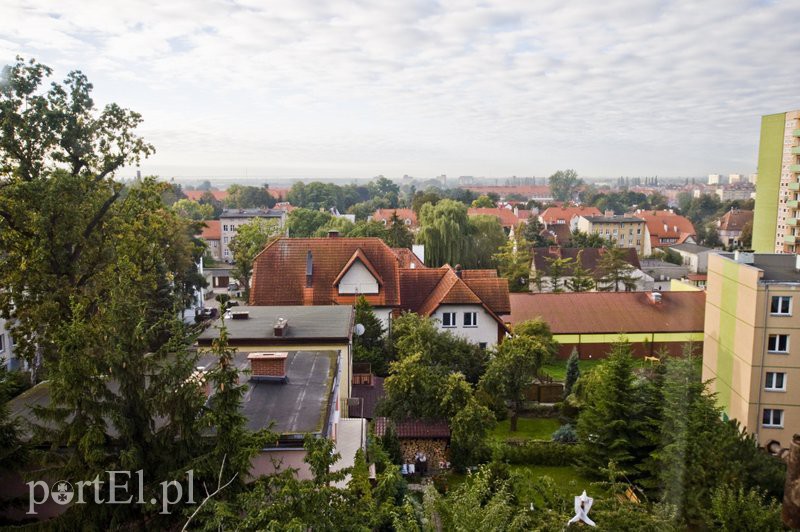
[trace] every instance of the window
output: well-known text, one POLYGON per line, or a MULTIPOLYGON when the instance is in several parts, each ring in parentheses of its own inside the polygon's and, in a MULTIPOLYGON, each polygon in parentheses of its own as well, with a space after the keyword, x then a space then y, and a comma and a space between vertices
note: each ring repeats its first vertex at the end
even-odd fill
POLYGON ((442 323, 443 327, 451 328, 456 326, 456 312, 444 312, 442 315, 442 323))
POLYGON ((228 229, 228 225, 226 224, 224 225, 223 226, 223 231, 226 231, 227 233, 228 229))
POLYGON ((225 236, 224 238, 223 236, 223 242, 227 244, 229 240, 229 237, 225 236))
POLYGON ((773 296, 771 300, 771 315, 791 315, 791 296, 773 296))
POLYGON ((479 344, 479 348, 482 350, 486 350, 487 348, 487 343, 485 342, 480 342, 479 344))
POLYGON ((783 427, 783 410, 779 409, 764 409, 763 413, 762 422, 763 427, 783 427))
POLYGON ((782 372, 766 372, 766 378, 765 389, 772 391, 786 391, 785 383, 785 378, 786 374, 782 372))
POLYGON ((0 334, 0 353, 3 353, 5 350, 5 336, 4 334, 0 334))
POLYGON ((477 312, 464 312, 464 327, 477 327, 477 312))
POLYGON ((789 335, 781 334, 777 335, 769 335, 768 340, 768 351, 775 353, 788 353, 789 349, 789 335))

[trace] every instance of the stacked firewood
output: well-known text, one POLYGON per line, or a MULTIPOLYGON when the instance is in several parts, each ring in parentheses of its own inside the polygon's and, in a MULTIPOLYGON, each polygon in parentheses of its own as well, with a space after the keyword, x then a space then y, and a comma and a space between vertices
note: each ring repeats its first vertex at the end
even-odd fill
POLYGON ((404 462, 407 463, 415 463, 417 458, 418 453, 425 454, 428 469, 438 469, 440 464, 446 464, 449 460, 449 455, 446 440, 440 439, 404 439, 400 441, 404 462))

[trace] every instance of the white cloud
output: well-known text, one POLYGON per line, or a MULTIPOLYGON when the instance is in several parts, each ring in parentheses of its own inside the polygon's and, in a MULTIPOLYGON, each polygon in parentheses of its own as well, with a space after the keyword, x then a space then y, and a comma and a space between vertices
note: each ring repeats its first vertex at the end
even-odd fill
POLYGON ((146 120, 144 131, 159 150, 151 164, 186 168, 252 165, 276 174, 287 168, 319 175, 357 176, 414 174, 545 175, 560 167, 574 167, 586 175, 700 175, 714 171, 754 171, 760 115, 799 108, 797 63, 800 41, 794 39, 800 4, 735 0, 702 2, 629 1, 584 2, 536 1, 471 2, 458 0, 372 3, 337 1, 322 6, 311 0, 201 2, 50 2, 4 2, 0 19, 16 21, 0 29, 0 59, 8 63, 17 52, 55 66, 60 75, 73 68, 83 69, 97 87, 98 101, 117 101, 142 113, 146 120))

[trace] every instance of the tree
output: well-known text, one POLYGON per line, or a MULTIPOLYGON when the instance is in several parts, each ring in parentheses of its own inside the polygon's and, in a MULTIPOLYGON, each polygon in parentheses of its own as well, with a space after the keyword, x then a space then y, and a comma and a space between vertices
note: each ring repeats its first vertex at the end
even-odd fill
POLYGON ((746 222, 741 231, 739 244, 742 249, 751 249, 752 243, 752 236, 753 224, 752 220, 747 222, 746 222))
POLYGON ((238 227, 237 234, 229 244, 235 264, 232 273, 244 289, 244 299, 249 301, 250 281, 255 256, 261 252, 269 243, 281 234, 281 229, 277 220, 255 217, 250 221, 238 227))
POLYGON ((430 204, 426 204, 421 207, 419 215, 420 228, 417 238, 417 242, 426 246, 425 257, 427 265, 437 267, 447 263, 452 265, 464 263, 470 251, 470 225, 466 205, 447 199, 441 201, 434 206, 430 204))
POLYGON ((550 241, 548 238, 544 237, 540 234, 545 228, 544 224, 541 223, 536 215, 531 214, 528 219, 526 224, 522 228, 522 235, 532 247, 544 247, 549 245, 550 241))
POLYGON ((634 276, 634 267, 626 261, 626 250, 622 248, 612 247, 604 248, 598 261, 598 266, 601 276, 597 284, 598 289, 602 291, 613 291, 617 292, 622 288, 626 291, 634 290, 636 286, 636 279, 634 276))
POLYGON ((532 319, 521 322, 514 326, 513 332, 515 336, 526 336, 541 342, 548 352, 548 358, 555 357, 558 351, 558 344, 554 339, 551 329, 548 323, 540 317, 532 319))
POLYGON ((566 376, 564 388, 564 398, 568 397, 572 392, 574 386, 580 376, 580 370, 578 362, 579 360, 579 356, 576 348, 573 349, 567 362, 566 376))
POLYGON ((567 280, 565 284, 568 290, 575 293, 590 291, 595 288, 595 280, 591 274, 582 264, 582 255, 583 251, 579 251, 571 271, 572 277, 567 280))
POLYGON ((574 264, 574 260, 571 258, 553 258, 547 257, 546 262, 548 263, 547 272, 550 284, 550 291, 554 293, 564 292, 564 288, 567 283, 561 279, 569 275, 570 271, 574 264))
POLYGON ((383 376, 387 374, 389 361, 383 340, 384 328, 380 320, 375 314, 364 296, 360 295, 356 301, 355 310, 355 323, 364 326, 365 332, 359 336, 354 336, 354 349, 353 362, 370 362, 373 373, 383 376))
POLYGON ((744 532, 759 532, 769 530, 779 531, 784 528, 781 519, 781 508, 779 503, 756 489, 746 490, 742 487, 722 485, 713 491, 711 501, 711 509, 709 519, 709 525, 711 529, 727 532, 739 531, 744 532))
POLYGON ((216 198, 209 190, 203 193, 197 202, 201 205, 210 205, 213 210, 212 218, 218 219, 223 210, 223 203, 216 198))
POLYGON ((495 204, 489 196, 485 195, 481 195, 475 200, 471 203, 471 207, 476 208, 493 208, 497 206, 495 204))
MULTIPOLYGON (((514 238, 506 241, 498 250, 493 258, 497 264, 498 270, 501 276, 508 279, 510 292, 525 292, 529 291, 529 283, 531 264, 531 257, 529 249, 529 244, 521 234, 517 231, 514 238)), ((541 276, 537 279, 542 282, 541 276)))
POLYGON ((442 368, 424 364, 422 353, 417 353, 390 363, 390 373, 384 382, 385 395, 379 406, 380 413, 396 420, 413 419, 433 419, 441 417, 440 406, 441 402, 440 398, 441 386, 445 378, 445 374, 442 368))
POLYGON ((389 246, 395 248, 411 248, 414 241, 414 236, 412 232, 398 216, 396 210, 390 219, 386 241, 389 246))
POLYGON ((288 216, 287 221, 287 227, 289 236, 293 238, 310 237, 314 235, 316 231, 330 222, 333 217, 329 213, 311 209, 299 208, 291 211, 288 216))
POLYGON ((598 233, 589 233, 581 232, 576 228, 571 234, 569 247, 582 248, 596 248, 611 247, 613 246, 612 242, 604 238, 598 233))
POLYGON ((622 341, 615 344, 607 360, 590 374, 595 378, 586 391, 584 407, 579 416, 577 428, 579 439, 583 446, 583 452, 579 466, 586 474, 595 476, 612 462, 625 474, 634 477, 638 463, 637 450, 642 443, 642 425, 639 415, 640 411, 636 388, 630 344, 622 341))
POLYGON ((496 352, 489 362, 485 373, 480 382, 480 386, 489 392, 511 403, 512 414, 510 422, 510 431, 517 431, 517 421, 526 392, 538 374, 542 366, 549 360, 550 352, 545 343, 536 338, 525 336, 516 336, 506 340, 496 348, 496 352))
POLYGON ((198 221, 211 219, 214 214, 214 209, 212 205, 199 203, 188 199, 181 199, 172 204, 172 209, 178 214, 184 218, 191 220, 198 221))
POLYGON ((492 268, 494 265, 494 256, 500 247, 508 241, 502 227, 495 216, 487 215, 477 215, 469 218, 469 234, 472 235, 469 241, 469 245, 470 251, 462 264, 463 266, 471 268, 492 268))
POLYGON ((555 200, 565 202, 572 201, 575 197, 579 188, 582 184, 582 181, 574 170, 569 169, 567 170, 559 170, 549 177, 549 183, 552 195, 555 200))

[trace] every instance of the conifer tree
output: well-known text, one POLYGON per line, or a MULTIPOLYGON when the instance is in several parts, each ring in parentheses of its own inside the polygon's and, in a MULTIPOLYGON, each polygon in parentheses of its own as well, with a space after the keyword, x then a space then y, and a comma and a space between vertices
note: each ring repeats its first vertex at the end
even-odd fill
POLYGON ((572 392, 573 386, 580 376, 580 370, 578 362, 579 360, 579 356, 576 348, 573 349, 567 362, 566 375, 564 389, 564 398, 568 397, 572 392))

